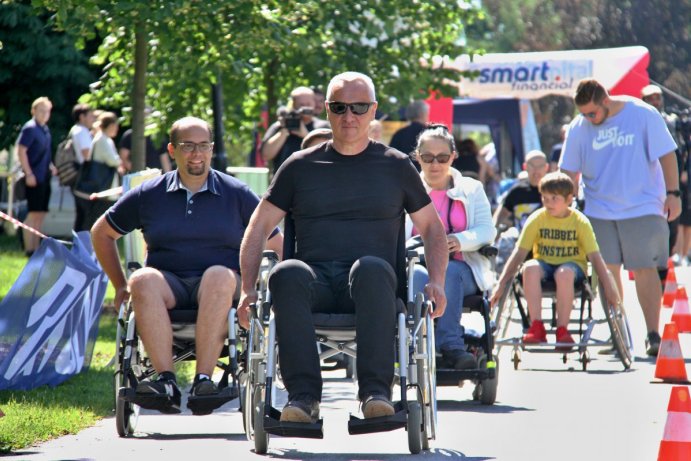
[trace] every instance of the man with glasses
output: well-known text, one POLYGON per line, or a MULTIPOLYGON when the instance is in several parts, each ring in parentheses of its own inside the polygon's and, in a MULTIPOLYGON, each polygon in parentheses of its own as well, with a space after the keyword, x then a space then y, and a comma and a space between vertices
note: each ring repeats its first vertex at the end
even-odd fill
POLYGON ((315 112, 320 114, 320 110, 315 111, 315 95, 312 89, 305 87, 298 87, 291 92, 291 108, 280 110, 278 119, 267 130, 262 141, 261 154, 265 162, 272 161, 274 174, 290 155, 299 150, 303 139, 311 131, 318 128, 328 128, 328 123, 315 117, 315 112))
POLYGON ((257 275, 265 238, 289 211, 295 224, 296 257, 279 263, 270 274, 269 286, 274 304, 282 377, 289 394, 289 401, 282 411, 281 421, 308 423, 318 421, 322 382, 311 313, 316 312, 356 313, 358 395, 366 418, 394 415, 390 391, 394 370, 394 345, 397 280, 398 239, 404 213, 408 212, 424 240, 430 280, 425 289, 429 298, 436 303, 435 317, 442 315, 445 308, 444 279, 448 253, 444 228, 408 155, 369 139, 368 129, 377 107, 374 85, 368 76, 353 71, 333 77, 327 89, 327 114, 333 133, 333 140, 293 154, 279 170, 251 219, 241 247, 242 293, 238 313, 241 325, 247 326, 248 305, 257 300, 255 284, 249 280, 257 275))
POLYGON ((646 340, 646 353, 651 356, 657 356, 660 342, 659 325, 662 291, 657 269, 665 267, 669 255, 668 248, 669 231, 667 223, 680 216, 681 206, 675 143, 658 111, 637 99, 623 96, 611 97, 600 83, 592 78, 579 82, 574 99, 580 115, 572 121, 565 141, 559 166, 576 184, 582 174, 585 197, 585 215, 590 219, 604 258, 618 285, 619 293, 623 292, 620 275, 620 267, 633 271, 639 303, 643 311, 648 333, 646 340))
MULTIPOLYGON (((213 147, 211 129, 205 121, 190 116, 175 122, 171 129, 168 153, 176 161, 177 169, 142 184, 123 195, 92 227, 92 240, 96 255, 114 287, 116 308, 131 297, 137 320, 137 329, 158 376, 156 380, 140 382, 136 389, 137 404, 166 413, 180 413, 180 394, 174 373, 172 351, 172 329, 167 310, 198 305, 196 326, 196 373, 187 406, 196 414, 207 414, 225 402, 211 399, 194 399, 198 396, 212 396, 220 392, 211 377, 227 334, 227 316, 234 299, 238 298, 240 285, 239 264, 239 247, 246 227, 259 199, 247 186, 234 178, 211 169, 213 147), (135 229, 142 230, 147 249, 146 267, 136 270, 127 281, 120 262, 116 240, 135 229)), ((275 228, 269 235, 269 247, 281 255, 282 237, 275 228)))

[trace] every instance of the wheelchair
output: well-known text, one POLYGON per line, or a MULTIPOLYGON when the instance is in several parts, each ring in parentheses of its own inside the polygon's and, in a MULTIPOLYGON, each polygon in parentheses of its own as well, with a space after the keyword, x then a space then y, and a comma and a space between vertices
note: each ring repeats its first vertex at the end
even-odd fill
MULTIPOLYGON (((128 437, 134 433, 139 415, 140 405, 144 403, 142 396, 138 396, 135 391, 139 382, 156 374, 136 330, 136 320, 131 305, 124 305, 120 307, 117 326, 116 357, 114 378, 116 410, 116 429, 120 437, 128 437)), ((216 366, 224 372, 218 384, 220 393, 214 396, 199 396, 195 398, 196 404, 188 403, 194 414, 203 415, 213 412, 208 408, 217 408, 227 402, 239 397, 240 393, 239 386, 238 346, 236 310, 233 306, 228 315, 228 334, 221 357, 228 357, 228 363, 218 360, 216 366)), ((196 306, 188 306, 169 311, 173 332, 173 363, 195 359, 195 327, 197 311, 196 306)), ((167 396, 146 397, 146 399, 169 399, 167 396)))
MULTIPOLYGON (((156 373, 137 333, 136 320, 131 304, 123 304, 119 309, 117 324, 114 380, 116 425, 117 432, 120 437, 128 437, 134 433, 140 411, 141 396, 137 396, 135 391, 138 383, 156 373)), ((242 341, 238 340, 236 316, 236 307, 231 307, 228 316, 228 334, 221 357, 228 357, 228 363, 218 360, 216 366, 224 372, 218 384, 220 395, 206 397, 198 396, 195 403, 188 403, 196 415, 210 414, 209 406, 215 408, 239 396, 238 344, 242 349, 242 341)), ((196 306, 188 306, 169 311, 173 332, 173 355, 174 363, 195 359, 195 327, 197 312, 196 306)), ((142 266, 145 255, 145 244, 140 231, 137 230, 123 237, 127 276, 142 266)), ((158 173, 147 170, 145 175, 138 174, 126 176, 125 185, 134 187, 134 180, 145 181, 158 173)))
MULTIPOLYGON (((466 330, 464 336, 464 341, 469 352, 477 358, 477 367, 473 369, 461 370, 440 367, 436 367, 436 386, 462 386, 465 381, 471 381, 475 385, 472 395, 473 399, 487 405, 495 404, 498 384, 498 358, 494 352, 494 326, 491 321, 489 300, 485 293, 479 292, 463 298, 463 315, 478 312, 482 318, 484 329, 482 333, 466 330)), ((492 261, 497 255, 498 248, 489 244, 478 249, 478 253, 492 261)), ((422 243, 418 236, 408 239, 406 246, 409 251, 415 251, 421 247, 422 243)), ((424 255, 419 254, 420 262, 424 263, 424 255)))
MULTIPOLYGON (((414 454, 429 449, 430 440, 435 439, 437 420, 434 335, 434 327, 430 314, 431 303, 425 301, 422 293, 413 293, 412 284, 406 287, 407 303, 399 299, 397 313, 395 381, 400 387, 400 401, 394 403, 395 415, 363 419, 351 415, 348 424, 349 434, 364 434, 406 428, 409 451, 414 454)), ((275 321, 272 311, 271 293, 268 287, 268 275, 278 260, 273 252, 265 252, 258 282, 259 301, 250 307, 250 323, 247 335, 242 390, 243 421, 248 440, 254 441, 255 451, 261 455, 267 452, 270 435, 309 438, 323 438, 323 419, 313 423, 280 422, 281 412, 274 407, 274 388, 279 377, 279 368, 275 321)), ((320 360, 342 353, 353 359, 357 356, 354 314, 330 314, 318 313, 312 315, 318 341, 321 346, 320 360)), ((290 217, 286 215, 284 234, 284 254, 287 260, 293 253, 293 234, 290 217)), ((410 280, 414 265, 419 261, 415 252, 403 257, 398 273, 407 273, 410 280)), ((401 233, 399 240, 401 251, 404 247, 401 233)))
MULTIPOLYGON (((623 304, 612 305, 607 302, 601 283, 594 272, 580 283, 576 284, 574 302, 579 304, 573 309, 569 323, 569 332, 578 334, 578 341, 574 344, 547 343, 533 344, 524 344, 521 336, 510 336, 509 326, 513 323, 519 322, 524 333, 530 326, 531 320, 524 306, 525 298, 519 274, 501 295, 491 314, 492 321, 495 326, 494 334, 497 347, 511 346, 514 369, 518 369, 521 358, 521 352, 546 353, 562 354, 562 362, 566 365, 569 354, 578 354, 582 370, 586 371, 591 361, 589 347, 612 348, 626 371, 631 367, 633 360, 633 343, 631 333, 623 304), (596 325, 607 324, 610 335, 608 339, 598 338, 594 332, 596 325), (603 308, 604 318, 594 318, 593 313, 593 302, 598 299, 603 308), (514 309, 518 312, 520 319, 514 319, 514 309), (569 351, 563 350, 567 346, 573 346, 569 351), (579 317, 574 320, 574 313, 579 317)), ((542 283, 542 309, 551 309, 551 319, 547 333, 552 335, 556 326, 556 284, 552 281, 542 283)), ((613 283, 613 275, 608 271, 608 275, 613 283)))

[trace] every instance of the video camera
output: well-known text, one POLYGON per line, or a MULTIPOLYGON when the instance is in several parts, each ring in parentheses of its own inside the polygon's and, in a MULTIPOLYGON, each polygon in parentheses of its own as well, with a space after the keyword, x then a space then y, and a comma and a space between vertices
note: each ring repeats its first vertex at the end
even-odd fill
POLYGON ((279 111, 279 117, 282 118, 282 123, 284 127, 290 131, 295 130, 299 130, 302 116, 309 115, 313 115, 314 112, 312 108, 308 107, 302 107, 302 108, 290 110, 284 109, 279 111))

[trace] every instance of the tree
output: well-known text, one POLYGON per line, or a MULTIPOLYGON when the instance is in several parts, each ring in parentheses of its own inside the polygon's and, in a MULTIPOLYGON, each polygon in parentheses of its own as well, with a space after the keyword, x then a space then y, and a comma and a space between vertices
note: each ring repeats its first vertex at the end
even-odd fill
POLYGON ((81 94, 88 90, 88 85, 95 77, 93 70, 89 68, 87 56, 75 48, 73 39, 63 33, 55 32, 50 25, 47 15, 35 15, 28 2, 0 3, 0 149, 10 148, 14 143, 21 127, 31 116, 30 109, 32 101, 40 96, 49 96, 54 106, 50 124, 55 145, 67 131, 72 123, 70 115, 71 109, 81 94))
MULTIPOLYGON (((476 21, 480 14, 463 0, 399 1, 394 0, 326 2, 315 0, 295 1, 221 0, 211 3, 188 0, 137 2, 121 2, 114 0, 33 0, 34 6, 55 11, 57 24, 77 37, 100 35, 105 39, 92 61, 105 69, 89 97, 94 104, 137 109, 125 111, 127 118, 143 110, 144 102, 141 95, 133 102, 133 89, 146 78, 144 101, 158 110, 160 126, 166 126, 178 116, 194 113, 209 118, 211 84, 222 77, 225 100, 227 131, 247 141, 253 124, 259 120, 262 106, 267 105, 270 114, 274 114, 276 105, 297 85, 325 85, 334 74, 347 70, 359 70, 371 75, 378 88, 378 99, 383 109, 395 107, 413 97, 426 96, 430 88, 448 90, 440 85, 445 72, 421 67, 420 57, 440 54, 453 56, 469 51, 463 45, 464 25, 476 21), (147 43, 147 66, 135 58, 133 45, 141 42, 147 43), (134 69, 145 69, 135 76, 134 69)), ((134 119, 134 127, 144 123, 134 119)))

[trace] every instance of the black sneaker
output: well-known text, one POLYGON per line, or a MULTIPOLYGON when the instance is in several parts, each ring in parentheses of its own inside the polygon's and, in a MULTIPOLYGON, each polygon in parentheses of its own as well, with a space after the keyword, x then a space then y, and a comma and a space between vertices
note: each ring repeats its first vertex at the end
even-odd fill
POLYGON ((211 379, 207 378, 200 379, 195 379, 189 394, 193 397, 200 396, 206 396, 215 395, 219 394, 219 390, 217 386, 211 379))
POLYGON ((160 377, 154 381, 143 381, 138 384, 135 391, 135 403, 143 408, 157 410, 166 414, 177 414, 181 412, 180 408, 181 402, 181 393, 175 381, 171 379, 164 379, 160 377))
POLYGON ((308 395, 300 395, 295 398, 290 400, 284 407, 281 414, 280 421, 284 422, 309 423, 314 424, 319 420, 319 401, 308 395))
POLYGON ((646 348, 646 352, 648 356, 657 357, 661 341, 661 338, 658 332, 654 331, 649 332, 645 341, 646 348))
POLYGON ((477 362, 473 354, 465 350, 458 349, 454 350, 442 351, 442 356, 447 367, 457 370, 464 370, 477 368, 477 362))
POLYGON ((212 380, 207 377, 201 378, 196 376, 190 391, 190 395, 187 402, 187 406, 191 410, 193 414, 198 416, 211 414, 215 410, 233 398, 228 387, 222 392, 212 380))

